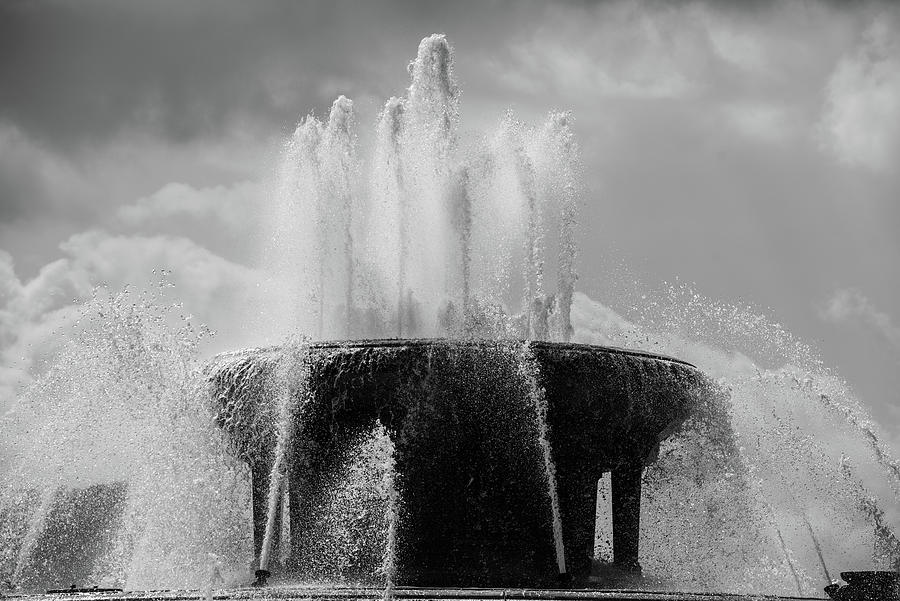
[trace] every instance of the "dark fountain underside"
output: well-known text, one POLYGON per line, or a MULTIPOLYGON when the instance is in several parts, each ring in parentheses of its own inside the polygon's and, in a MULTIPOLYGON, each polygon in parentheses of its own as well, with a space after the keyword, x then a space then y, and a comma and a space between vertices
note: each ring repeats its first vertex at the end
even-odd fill
POLYGON ((546 436, 555 470, 567 577, 585 580, 590 572, 594 543, 597 482, 604 472, 612 472, 614 561, 618 570, 637 572, 641 471, 653 458, 660 442, 686 418, 696 400, 711 391, 710 382, 691 365, 659 355, 577 344, 430 340, 392 340, 313 344, 299 351, 304 367, 285 379, 285 363, 298 352, 275 348, 249 350, 220 356, 209 374, 218 423, 225 429, 235 452, 249 463, 253 476, 255 534, 258 555, 265 526, 266 498, 275 449, 278 395, 288 394, 296 432, 289 453, 291 555, 280 571, 299 575, 307 522, 316 499, 327 492, 329 471, 342 459, 349 444, 380 423, 392 441, 399 515, 395 559, 398 586, 548 586, 560 580, 545 457, 540 442, 540 400, 546 399, 546 436))

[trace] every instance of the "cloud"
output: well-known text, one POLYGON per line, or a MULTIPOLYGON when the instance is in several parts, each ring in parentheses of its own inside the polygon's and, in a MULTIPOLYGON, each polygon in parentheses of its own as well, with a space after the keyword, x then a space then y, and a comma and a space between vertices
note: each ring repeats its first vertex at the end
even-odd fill
POLYGON ((254 205, 258 200, 261 193, 260 187, 256 182, 244 181, 228 186, 215 186, 203 188, 197 188, 181 183, 169 183, 153 194, 139 199, 131 204, 121 206, 117 211, 118 220, 131 227, 144 227, 174 219, 178 220, 186 218, 202 222, 207 227, 217 227, 217 222, 237 233, 247 228, 247 215, 254 213, 254 205))
POLYGON ((90 196, 90 187, 86 179, 72 163, 30 137, 18 127, 0 120, 0 147, 3 151, 0 161, 0 222, 9 222, 49 211, 72 218, 76 217, 73 206, 88 204, 83 201, 90 196))
POLYGON ((893 346, 900 351, 900 325, 896 324, 890 315, 878 309, 860 290, 852 289, 838 289, 819 311, 820 318, 835 323, 844 323, 856 321, 861 321, 874 329, 893 346))
POLYGON ((746 138, 763 142, 780 142, 792 135, 794 128, 788 117, 788 112, 780 105, 757 102, 740 102, 727 105, 723 107, 723 113, 727 122, 740 134, 746 138))
POLYGON ((683 97, 691 92, 696 84, 695 66, 705 50, 700 46, 693 27, 681 11, 661 10, 640 10, 633 2, 601 3, 590 8, 555 7, 548 9, 543 17, 544 23, 525 39, 514 42, 509 47, 508 60, 494 62, 489 65, 499 80, 512 88, 531 94, 539 93, 549 88, 569 97, 605 98, 639 98, 654 99, 683 97))
POLYGON ((104 286, 112 292, 123 289, 163 291, 167 302, 181 303, 183 314, 220 332, 214 345, 227 346, 245 343, 243 325, 248 319, 247 307, 259 304, 256 290, 261 276, 254 270, 227 260, 186 238, 158 235, 115 235, 100 230, 76 234, 60 245, 63 257, 44 266, 34 278, 24 282, 16 276, 10 254, 0 251, 0 396, 0 412, 11 403, 17 392, 43 370, 72 333, 72 326, 82 315, 82 303, 91 298, 96 287, 104 286))
POLYGON ((818 128, 819 146, 845 165, 866 167, 875 170, 889 169, 897 164, 900 141, 900 44, 897 37, 898 19, 883 15, 870 24, 855 51, 843 57, 830 77, 826 87, 824 106, 818 128))
POLYGON ((176 143, 219 136, 238 125, 257 131, 276 130, 295 120, 301 111, 330 105, 334 88, 323 81, 350 82, 351 88, 339 91, 356 95, 367 88, 383 86, 383 73, 393 68, 402 82, 403 66, 380 61, 385 27, 400 31, 404 25, 386 17, 389 6, 364 3, 304 2, 277 1, 264 4, 201 0, 188 7, 178 2, 126 3, 89 0, 76 6, 53 2, 0 2, 0 78, 5 83, 0 98, 0 119, 14 122, 35 137, 69 148, 94 144, 137 131, 151 132, 176 143))
POLYGON ((519 92, 533 94, 557 93, 570 100, 626 99, 731 101, 737 95, 806 102, 811 81, 815 80, 833 55, 835 42, 852 21, 845 12, 822 6, 804 6, 793 1, 758 10, 731 4, 705 2, 683 3, 647 3, 626 1, 577 4, 563 3, 548 5, 543 14, 532 18, 538 25, 512 36, 505 55, 496 53, 486 64, 498 81, 519 92), (808 51, 811 44, 819 51, 808 51), (797 38, 800 27, 805 33, 797 38))

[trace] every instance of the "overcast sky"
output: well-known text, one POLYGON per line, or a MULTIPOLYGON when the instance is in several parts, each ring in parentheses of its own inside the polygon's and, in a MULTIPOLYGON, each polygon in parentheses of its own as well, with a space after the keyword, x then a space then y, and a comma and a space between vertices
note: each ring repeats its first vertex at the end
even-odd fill
POLYGON ((252 217, 267 199, 266 185, 281 138, 309 111, 323 116, 338 93, 354 98, 363 138, 386 97, 403 93, 408 83, 407 67, 422 36, 445 32, 455 49, 464 132, 490 127, 508 107, 524 120, 539 122, 551 108, 572 110, 585 167, 579 288, 615 308, 617 294, 633 280, 652 290, 680 278, 713 299, 750 305, 819 349, 826 362, 846 378, 890 434, 900 434, 900 169, 900 11, 896 4, 817 2, 242 2, 56 2, 7 0, 0 5, 0 384, 7 398, 53 336, 61 312, 99 283, 146 285, 155 267, 172 269, 189 309, 223 331, 222 346, 247 342, 227 333, 243 290, 253 281, 258 235, 252 217))

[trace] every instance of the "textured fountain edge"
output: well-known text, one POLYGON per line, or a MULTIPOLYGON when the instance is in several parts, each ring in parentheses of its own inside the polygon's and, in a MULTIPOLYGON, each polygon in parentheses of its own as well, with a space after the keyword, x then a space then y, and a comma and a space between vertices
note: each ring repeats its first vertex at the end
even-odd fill
MULTIPOLYGON (((533 348, 553 350, 614 354, 667 362, 684 366, 700 371, 695 365, 683 360, 662 354, 636 349, 628 349, 620 347, 581 343, 559 342, 519 339, 494 339, 416 338, 410 339, 394 338, 384 339, 360 339, 313 341, 308 343, 308 348, 319 350, 338 350, 421 347, 463 347, 467 348, 504 347, 514 347, 526 344, 533 348)), ((273 345, 262 347, 253 347, 220 353, 213 358, 222 358, 260 352, 276 352, 285 345, 273 345)))
MULTIPOLYGON (((542 589, 414 588, 394 588, 390 598, 420 600, 460 600, 475 601, 479 600, 578 601, 810 601, 827 601, 827 597, 806 597, 725 593, 677 592, 662 592, 627 590, 598 590, 542 589)), ((74 599, 78 601, 152 601, 189 601, 209 599, 228 600, 302 599, 331 600, 379 600, 387 598, 383 587, 335 587, 273 586, 261 589, 244 588, 214 591, 211 597, 206 597, 202 591, 184 590, 125 591, 120 593, 62 593, 35 595, 0 595, 0 598, 28 600, 51 599, 74 599)))

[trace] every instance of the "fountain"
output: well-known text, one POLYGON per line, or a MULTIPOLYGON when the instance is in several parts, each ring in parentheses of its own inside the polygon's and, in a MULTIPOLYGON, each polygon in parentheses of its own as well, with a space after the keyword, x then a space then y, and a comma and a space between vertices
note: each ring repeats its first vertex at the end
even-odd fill
MULTIPOLYGON (((281 344, 224 353, 199 367, 194 355, 203 331, 172 330, 154 303, 133 302, 126 294, 91 302, 85 312, 98 322, 25 399, 56 414, 41 426, 0 506, 5 545, 0 564, 12 583, 33 590, 106 582, 131 588, 190 587, 211 591, 217 578, 243 586, 255 570, 258 584, 303 585, 363 585, 377 588, 354 596, 390 595, 404 587, 620 587, 808 595, 821 589, 792 549, 811 539, 822 567, 836 554, 808 519, 802 538, 784 527, 783 473, 791 455, 773 450, 783 443, 812 467, 802 512, 826 496, 839 506, 848 542, 873 531, 890 562, 900 546, 850 458, 829 472, 817 443, 759 399, 786 398, 781 406, 838 415, 894 486, 900 485, 900 469, 825 372, 793 371, 749 371, 733 357, 670 333, 688 324, 652 331, 614 324, 600 337, 586 325, 596 307, 577 293, 575 229, 581 167, 568 113, 552 113, 541 127, 528 127, 506 114, 493 134, 467 144, 458 139, 459 96, 452 70, 452 49, 443 35, 422 40, 405 96, 388 100, 378 119, 370 158, 360 158, 353 103, 341 95, 324 121, 306 116, 283 148, 271 205, 265 302, 248 320, 293 336, 281 344), (678 355, 724 378, 716 382, 678 355), (765 491, 761 472, 775 484, 765 491)), ((692 315, 725 315, 742 337, 769 327, 757 319, 702 303, 694 294, 681 307, 692 315)), ((485 597, 526 595, 505 590, 478 593, 485 597)))
POLYGON ((380 426, 388 433, 393 465, 391 578, 404 585, 537 586, 589 576, 594 545, 596 484, 604 472, 612 473, 613 564, 623 572, 638 572, 641 473, 661 441, 684 421, 697 398, 713 388, 695 368, 683 362, 646 353, 568 343, 575 270, 574 228, 577 176, 568 116, 557 113, 530 147, 510 118, 485 148, 457 157, 457 97, 450 46, 442 35, 424 39, 410 68, 412 80, 407 97, 389 99, 379 120, 372 194, 359 200, 353 178, 356 171, 352 102, 338 97, 325 124, 310 116, 299 125, 286 154, 284 208, 307 217, 307 229, 298 235, 296 219, 282 219, 286 238, 303 240, 304 248, 283 263, 301 282, 289 304, 306 310, 299 327, 322 340, 336 335, 345 339, 290 347, 244 351, 219 357, 210 372, 217 422, 225 429, 235 453, 249 463, 253 484, 255 545, 262 579, 268 575, 280 519, 290 521, 284 573, 302 574, 303 541, 310 537, 309 514, 331 483, 327 476, 361 434, 380 426), (546 220, 557 222, 557 292, 544 294, 546 220), (506 316, 503 281, 514 262, 520 264, 522 314, 506 316), (247 430, 263 423, 269 414, 268 433, 248 441, 247 430), (388 340, 352 340, 384 332, 400 337, 388 340), (277 381, 279 411, 272 411, 271 383, 277 381), (483 222, 488 215, 505 221, 508 229, 483 222), (369 214, 375 223, 363 229, 358 222, 369 214), (369 249, 378 261, 365 262, 369 249), (384 238, 373 245, 366 235, 384 238))

